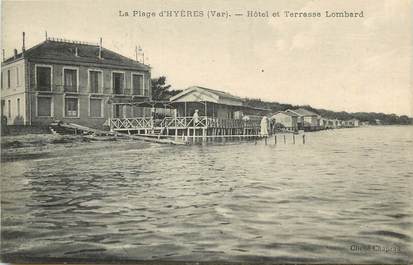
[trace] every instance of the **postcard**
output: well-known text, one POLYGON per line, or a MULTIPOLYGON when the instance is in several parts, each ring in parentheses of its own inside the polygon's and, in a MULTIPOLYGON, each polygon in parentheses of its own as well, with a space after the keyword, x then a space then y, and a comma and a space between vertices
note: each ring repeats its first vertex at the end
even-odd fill
POLYGON ((375 0, 357 1, 324 0, 228 1, 156 0, 39 0, 3 0, 1 4, 1 238, 0 261, 6 263, 40 263, 263 264, 408 264, 413 262, 413 209, 412 205, 413 173, 412 1, 375 0))

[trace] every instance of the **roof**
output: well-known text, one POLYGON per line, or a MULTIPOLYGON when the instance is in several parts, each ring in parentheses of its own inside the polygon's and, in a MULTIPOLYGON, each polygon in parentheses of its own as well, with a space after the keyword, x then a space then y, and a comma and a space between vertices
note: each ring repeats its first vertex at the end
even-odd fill
POLYGON ((293 117, 298 117, 298 115, 294 113, 290 112, 283 111, 279 111, 275 113, 272 115, 272 117, 278 114, 283 114, 293 117))
POLYGON ((19 53, 16 57, 12 57, 4 61, 3 63, 10 63, 23 57, 31 59, 41 59, 62 60, 79 62, 101 64, 106 64, 118 66, 129 67, 142 70, 149 70, 150 67, 127 57, 102 47, 102 58, 99 58, 99 45, 95 44, 88 44, 79 42, 59 41, 52 39, 48 39, 43 42, 27 50, 23 53, 19 53), (77 50, 77 56, 76 53, 76 48, 77 50))
POLYGON ((229 101, 233 103, 227 105, 242 105, 243 101, 242 98, 235 96, 225 92, 208 88, 197 86, 193 86, 188 88, 176 95, 170 98, 170 101, 176 101, 174 102, 180 101, 184 102, 186 100, 181 100, 184 96, 188 96, 191 93, 197 93, 196 99, 192 99, 187 102, 197 102, 208 101, 216 103, 220 103, 225 104, 221 101, 229 101))
POLYGON ((298 108, 300 109, 289 110, 291 109, 286 110, 286 112, 291 112, 297 114, 299 116, 319 116, 318 114, 303 108, 298 108))

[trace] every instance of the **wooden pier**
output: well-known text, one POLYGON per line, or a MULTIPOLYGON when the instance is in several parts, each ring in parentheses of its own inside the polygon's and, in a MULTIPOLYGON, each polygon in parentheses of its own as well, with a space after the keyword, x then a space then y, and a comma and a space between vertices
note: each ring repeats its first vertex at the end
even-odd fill
POLYGON ((194 140, 199 138, 203 141, 207 141, 213 139, 220 139, 224 138, 229 139, 233 138, 244 139, 248 139, 260 137, 260 120, 258 119, 245 120, 237 119, 227 119, 203 116, 198 117, 200 118, 188 117, 166 117, 162 119, 154 119, 150 117, 124 118, 115 118, 110 120, 110 125, 111 131, 120 132, 126 132, 129 134, 133 134, 149 136, 161 138, 167 138, 171 137, 177 139, 189 139, 191 136, 194 140))

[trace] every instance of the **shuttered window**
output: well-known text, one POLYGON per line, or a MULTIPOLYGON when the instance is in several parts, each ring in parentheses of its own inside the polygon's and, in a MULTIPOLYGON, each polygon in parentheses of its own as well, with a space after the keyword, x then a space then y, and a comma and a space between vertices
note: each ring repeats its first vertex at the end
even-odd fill
POLYGON ((65 117, 78 117, 79 112, 78 107, 78 98, 65 98, 65 117))
POLYGON ((37 100, 37 112, 38 116, 45 117, 51 117, 52 109, 52 98, 50 97, 38 97, 37 100))
POLYGON ((92 98, 90 100, 90 117, 103 117, 102 108, 102 99, 92 98))
POLYGON ((89 82, 90 92, 93 93, 99 93, 102 86, 102 72, 98 71, 89 71, 89 82))
POLYGON ((132 74, 132 78, 133 94, 136 95, 144 95, 143 88, 143 76, 139 74, 132 74))
POLYGON ((114 94, 123 94, 124 86, 124 74, 122 73, 112 73, 113 91, 114 94))
POLYGON ((37 90, 40 91, 51 91, 51 68, 49 67, 38 66, 37 65, 36 70, 37 90))
POLYGON ((77 90, 77 70, 75 69, 64 69, 64 90, 67 92, 76 92, 77 90))

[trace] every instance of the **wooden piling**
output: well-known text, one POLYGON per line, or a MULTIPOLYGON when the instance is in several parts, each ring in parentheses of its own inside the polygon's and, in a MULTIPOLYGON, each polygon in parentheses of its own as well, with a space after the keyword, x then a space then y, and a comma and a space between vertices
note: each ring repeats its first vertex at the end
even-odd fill
POLYGON ((305 144, 305 135, 303 133, 303 144, 305 144))
POLYGON ((295 144, 295 135, 293 133, 293 144, 295 144))
POLYGON ((284 135, 283 134, 284 138, 284 144, 286 144, 286 136, 284 135))
POLYGON ((277 144, 277 137, 278 136, 274 135, 274 144, 277 144))
POLYGON ((194 144, 196 140, 195 136, 196 138, 196 130, 194 126, 193 133, 193 140, 194 144))

